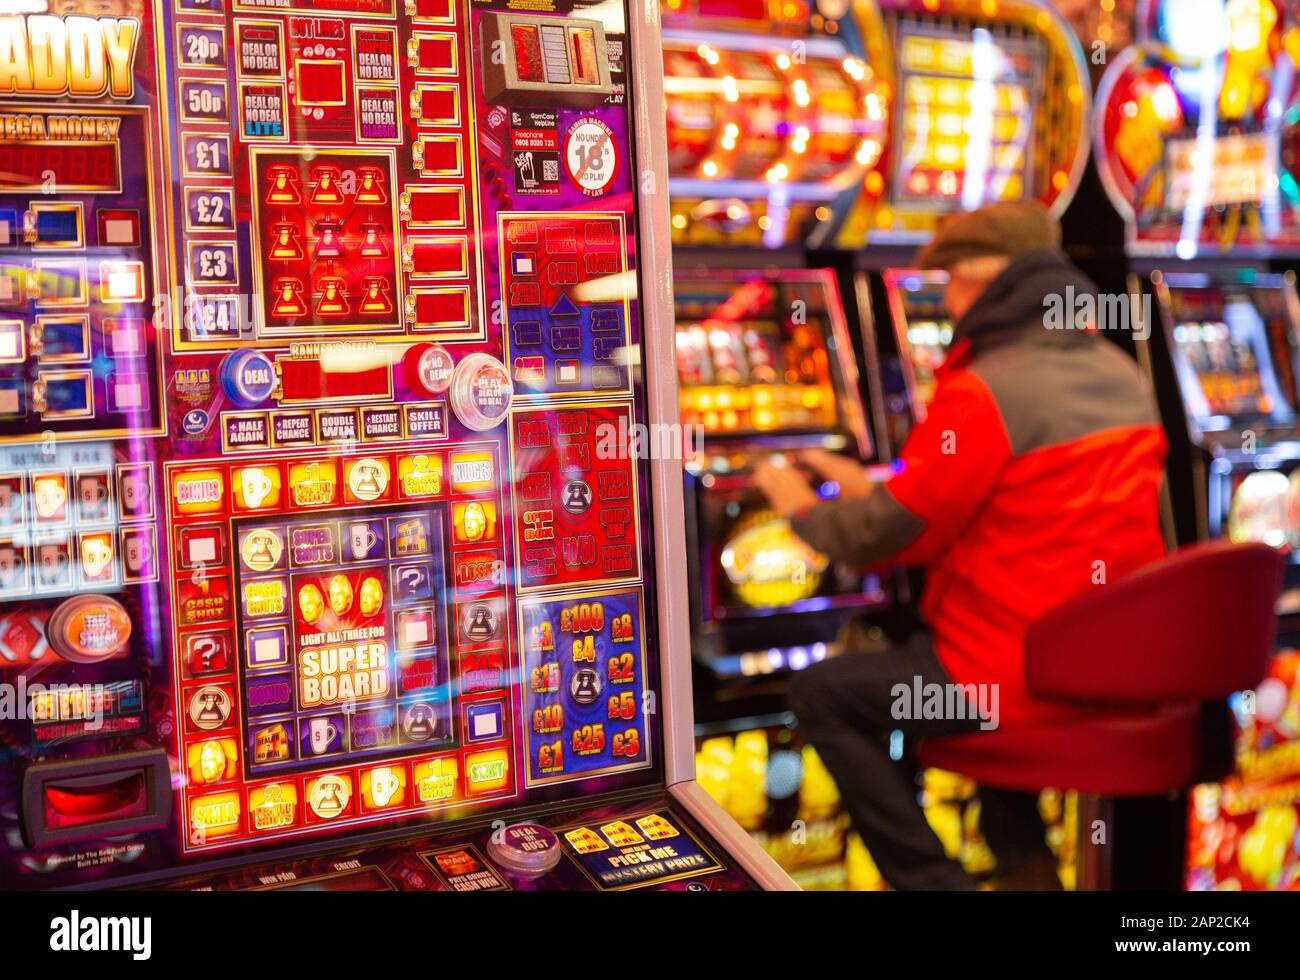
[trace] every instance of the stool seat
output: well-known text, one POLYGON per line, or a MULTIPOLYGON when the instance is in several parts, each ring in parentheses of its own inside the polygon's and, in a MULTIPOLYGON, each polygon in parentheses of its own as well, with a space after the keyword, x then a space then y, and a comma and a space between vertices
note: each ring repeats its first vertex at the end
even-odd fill
POLYGON ((1070 721, 923 740, 918 751, 925 764, 961 773, 989 786, 1028 790, 1055 787, 1108 796, 1154 795, 1186 787, 1196 779, 1204 748, 1199 705, 1224 701, 1232 692, 1254 687, 1263 677, 1274 648, 1277 627, 1276 602, 1282 586, 1284 558, 1265 544, 1219 541, 1189 546, 1113 583, 1091 589, 1062 604, 1029 627, 1024 645, 1027 688, 1033 696, 1084 709, 1070 721))
POLYGON ((917 751, 924 766, 960 773, 984 785, 1034 792, 1052 786, 1111 796, 1148 796, 1180 789, 1193 782, 1201 755, 1198 705, 1166 705, 1140 713, 1129 712, 1100 714, 1062 724, 1014 725, 987 732, 922 740, 917 751))

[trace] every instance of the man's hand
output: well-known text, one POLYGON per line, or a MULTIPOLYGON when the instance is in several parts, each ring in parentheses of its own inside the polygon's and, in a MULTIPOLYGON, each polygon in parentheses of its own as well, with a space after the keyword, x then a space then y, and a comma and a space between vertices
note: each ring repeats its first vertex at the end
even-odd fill
POLYGON ((861 464, 850 458, 821 449, 814 448, 805 450, 799 454, 799 461, 827 480, 832 481, 839 485, 841 499, 865 498, 871 494, 875 482, 868 478, 861 464))
POLYGON ((800 513, 811 505, 818 503, 819 498, 803 475, 790 465, 776 465, 767 461, 760 461, 755 467, 753 473, 754 483, 765 496, 772 507, 781 517, 788 519, 800 513))

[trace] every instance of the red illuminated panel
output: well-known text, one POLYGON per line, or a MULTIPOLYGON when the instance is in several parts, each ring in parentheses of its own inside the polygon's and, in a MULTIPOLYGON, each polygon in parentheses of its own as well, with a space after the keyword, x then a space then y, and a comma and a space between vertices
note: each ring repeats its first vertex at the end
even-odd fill
POLYGON ((295 100, 302 105, 343 105, 346 101, 344 64, 340 61, 298 61, 295 66, 297 81, 295 100))
POLYGON ((428 139, 423 142, 424 169, 433 172, 454 172, 460 170, 461 160, 458 141, 452 140, 428 139))
POLYGON ((414 225, 437 225, 458 224, 464 221, 464 202, 463 195, 459 188, 412 188, 409 192, 410 201, 409 208, 410 215, 409 222, 414 225))
POLYGON ((135 773, 110 782, 90 787, 76 786, 61 787, 56 784, 45 785, 45 826, 58 829, 145 815, 148 811, 148 798, 143 774, 135 773))
POLYGON ((537 409, 512 416, 512 456, 515 474, 513 519, 515 523, 521 589, 617 581, 636 577, 640 571, 633 454, 625 453, 609 458, 596 450, 597 435, 605 425, 620 431, 630 431, 628 409, 595 405, 570 409, 537 409))
POLYGON ((511 35, 515 56, 517 74, 520 81, 545 82, 545 75, 541 43, 538 29, 535 25, 515 24, 511 26, 511 35))
POLYGON ((415 294, 415 320, 420 325, 462 326, 467 324, 467 295, 463 289, 421 291, 415 294))
POLYGON ((766 0, 698 0, 697 13, 701 18, 716 18, 730 20, 741 20, 766 23, 769 19, 769 5, 766 0))
POLYGON ((573 60, 575 68, 575 81, 580 84, 599 84, 600 79, 594 31, 587 29, 575 29, 570 32, 573 60))
POLYGON ((445 73, 451 72, 455 66, 455 50, 453 36, 448 35, 420 37, 417 48, 417 70, 445 73))
POLYGON ((0 143, 0 190, 41 191, 45 186, 43 175, 48 171, 56 173, 58 190, 89 190, 118 192, 122 189, 117 146, 110 143, 84 143, 69 144, 47 142, 43 143, 0 143))
POLYGON ((253 209, 255 240, 262 250, 257 269, 267 332, 308 333, 318 329, 339 330, 358 328, 392 330, 398 327, 395 297, 399 296, 398 257, 394 239, 396 190, 392 155, 382 152, 338 151, 309 154, 299 150, 258 149, 251 150, 254 162, 253 209), (344 181, 343 173, 354 173, 355 181, 344 181))
POLYGON ((414 5, 415 11, 414 15, 415 19, 426 19, 446 22, 452 20, 452 0, 415 0, 414 5))
POLYGON ((459 119, 457 88, 451 85, 442 87, 428 87, 420 90, 420 105, 421 117, 430 121, 454 121, 459 119))
POLYGON ((464 238, 432 238, 409 242, 415 275, 440 276, 462 276, 466 274, 467 258, 467 246, 464 238))
POLYGON ((384 365, 357 371, 330 371, 317 359, 284 359, 278 361, 282 377, 284 401, 311 401, 344 398, 375 398, 386 397, 390 394, 389 367, 384 365))

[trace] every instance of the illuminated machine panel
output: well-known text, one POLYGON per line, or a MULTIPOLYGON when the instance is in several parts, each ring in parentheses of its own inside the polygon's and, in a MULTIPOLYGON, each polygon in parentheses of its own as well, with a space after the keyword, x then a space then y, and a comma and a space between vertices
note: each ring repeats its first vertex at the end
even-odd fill
POLYGON ((681 417, 684 424, 701 426, 706 437, 789 436, 837 432, 848 442, 869 444, 857 391, 850 343, 835 282, 827 272, 801 271, 772 276, 742 273, 729 277, 683 274, 676 279, 676 345, 681 417))
POLYGON ((1033 196, 1033 129, 1044 58, 1044 44, 1040 38, 1000 37, 987 28, 964 32, 904 19, 898 26, 900 110, 896 116, 894 167, 890 185, 892 206, 897 209, 971 209, 982 202, 1022 200, 1033 196))
POLYGON ((1083 55, 1071 29, 1052 6, 1023 0, 993 4, 962 0, 882 0, 880 6, 889 41, 890 61, 874 66, 891 93, 889 136, 879 158, 835 232, 838 247, 859 247, 865 242, 912 244, 928 239, 944 214, 1002 200, 1039 200, 1059 216, 1072 198, 1087 159, 1089 124, 1089 82, 1083 55))
POLYGON ((826 235, 839 200, 854 193, 880 156, 888 124, 887 95, 875 65, 889 57, 874 8, 863 4, 830 18, 814 13, 808 4, 723 4, 702 0, 665 0, 664 58, 674 241, 680 244, 722 243, 773 247, 826 235))
POLYGON ((1198 4, 1167 2, 1146 4, 1138 23, 1137 41, 1113 61, 1098 87, 1094 152, 1106 191, 1128 223, 1128 249, 1134 255, 1263 255, 1296 252, 1300 247, 1300 195, 1295 160, 1299 95, 1291 81, 1300 58, 1300 33, 1293 9, 1272 0, 1248 3, 1198 4))
POLYGON ((847 5, 831 14, 825 5, 785 4, 775 13, 765 4, 723 4, 702 0, 664 0, 664 56, 674 239, 677 243, 779 246, 799 241, 852 249, 870 241, 915 243, 930 235, 943 213, 993 200, 1039 199, 1059 214, 1070 201, 1086 160, 1089 106, 1087 70, 1072 31, 1051 7, 1029 0, 991 4, 962 0, 887 0, 847 5))
POLYGON ((0 681, 19 687, 23 711, 0 722, 8 764, 0 778, 0 884, 29 887, 178 880, 294 853, 301 860, 203 881, 224 888, 299 881, 322 887, 655 889, 696 877, 722 889, 787 883, 762 857, 736 859, 750 844, 697 793, 674 740, 691 738, 690 698, 671 686, 665 656, 685 656, 683 583, 664 568, 680 465, 639 452, 637 438, 676 389, 656 368, 672 359, 664 267, 667 228, 638 210, 648 164, 632 144, 633 113, 644 112, 639 49, 658 50, 653 21, 629 25, 624 6, 575 2, 562 12, 514 12, 504 0, 189 0, 78 5, 56 14, 0 17, 0 90, 12 91, 0 113, 0 681), (343 874, 310 855, 362 832, 371 847, 343 874), (492 839, 492 820, 539 823, 492 839), (85 76, 49 70, 88 57, 85 76), (388 831, 409 840, 399 848, 377 843, 388 831))
POLYGON ((1300 311, 1292 275, 1258 274, 1248 272, 1209 274, 1173 272, 1155 275, 1156 292, 1187 418, 1198 442, 1204 433, 1260 427, 1284 428, 1294 423, 1296 416, 1297 315, 1300 311))
POLYGON ((1291 844, 1300 825, 1300 774, 1297 769, 1297 739, 1300 735, 1300 652, 1289 646, 1272 659, 1266 677, 1249 697, 1237 694, 1232 700, 1235 725, 1237 774, 1218 784, 1202 784, 1193 789, 1189 809, 1185 887, 1189 890, 1290 890, 1300 878, 1300 857, 1291 844))
POLYGON ((7 18, 1 30, 6 47, 51 51, 44 69, 9 64, 0 86, 8 94, 0 117, 0 443, 22 440, 38 429, 58 439, 83 439, 162 430, 161 362, 152 320, 158 284, 166 281, 161 248, 162 202, 158 194, 160 157, 156 109, 148 103, 154 85, 153 26, 140 3, 125 3, 119 16, 91 18, 7 18), (67 52, 76 49, 92 53, 84 74, 72 73, 67 52))

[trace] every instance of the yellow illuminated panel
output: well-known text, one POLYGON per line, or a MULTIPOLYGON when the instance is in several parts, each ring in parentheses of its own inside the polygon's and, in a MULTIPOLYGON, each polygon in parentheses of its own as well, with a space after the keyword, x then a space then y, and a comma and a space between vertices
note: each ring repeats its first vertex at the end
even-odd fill
POLYGON ((983 28, 960 35, 915 23, 904 25, 900 55, 902 106, 897 118, 898 148, 892 197, 897 208, 970 209, 991 201, 1021 200, 1034 192, 1030 168, 1034 134, 1035 88, 1041 75, 1042 50, 1032 39, 1008 39, 983 28))

